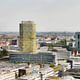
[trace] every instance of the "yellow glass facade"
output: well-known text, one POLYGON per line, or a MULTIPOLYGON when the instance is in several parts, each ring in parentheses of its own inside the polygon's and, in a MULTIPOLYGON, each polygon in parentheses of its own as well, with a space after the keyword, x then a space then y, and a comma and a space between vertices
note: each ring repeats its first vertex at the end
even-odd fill
POLYGON ((21 51, 30 52, 36 51, 37 47, 36 46, 36 24, 35 24, 31 21, 22 21, 22 23, 20 25, 20 47, 21 51))

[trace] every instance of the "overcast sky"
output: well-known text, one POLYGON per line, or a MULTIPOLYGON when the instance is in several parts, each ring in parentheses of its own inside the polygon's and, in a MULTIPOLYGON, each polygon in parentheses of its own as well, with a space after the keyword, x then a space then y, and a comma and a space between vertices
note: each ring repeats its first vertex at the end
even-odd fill
POLYGON ((36 25, 37 31, 80 31, 80 0, 0 0, 0 31, 19 31, 19 24, 23 19, 23 21, 27 21, 30 20, 35 22, 37 26, 36 25))

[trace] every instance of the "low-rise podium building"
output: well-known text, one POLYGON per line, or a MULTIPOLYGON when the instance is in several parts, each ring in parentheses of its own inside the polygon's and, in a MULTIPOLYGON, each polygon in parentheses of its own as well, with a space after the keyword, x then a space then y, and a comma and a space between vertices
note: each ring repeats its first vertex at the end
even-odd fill
POLYGON ((55 63, 56 62, 55 55, 54 56, 53 52, 42 52, 34 53, 36 52, 33 53, 21 52, 18 52, 10 54, 10 61, 15 62, 37 62, 50 63, 55 63))

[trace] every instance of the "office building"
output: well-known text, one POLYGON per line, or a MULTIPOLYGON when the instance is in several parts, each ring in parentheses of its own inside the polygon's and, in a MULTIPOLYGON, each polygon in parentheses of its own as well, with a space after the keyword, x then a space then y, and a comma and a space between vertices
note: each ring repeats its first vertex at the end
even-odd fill
POLYGON ((76 32, 75 34, 76 46, 77 49, 80 49, 80 32, 76 32))
POLYGON ((20 42, 19 47, 20 45, 20 50, 26 52, 31 52, 36 51, 36 24, 35 24, 31 21, 22 21, 20 25, 20 42))
POLYGON ((13 62, 26 62, 39 63, 39 62, 46 63, 56 63, 56 56, 55 58, 56 54, 55 56, 53 52, 42 52, 34 53, 20 52, 13 52, 15 53, 10 53, 10 61, 13 62))

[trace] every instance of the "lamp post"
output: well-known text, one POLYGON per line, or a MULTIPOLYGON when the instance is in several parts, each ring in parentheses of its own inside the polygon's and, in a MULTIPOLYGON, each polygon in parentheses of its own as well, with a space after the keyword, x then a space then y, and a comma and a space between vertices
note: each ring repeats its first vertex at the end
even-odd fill
POLYGON ((43 74, 40 72, 39 71, 40 75, 40 79, 43 80, 43 74))

